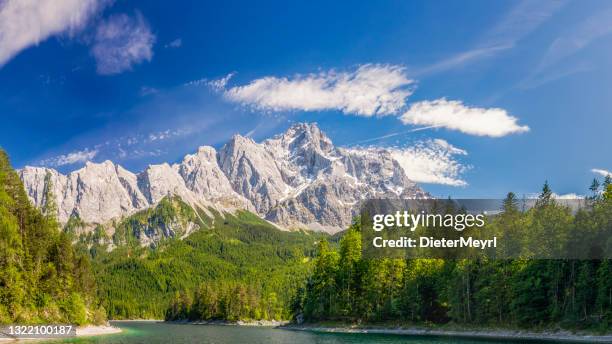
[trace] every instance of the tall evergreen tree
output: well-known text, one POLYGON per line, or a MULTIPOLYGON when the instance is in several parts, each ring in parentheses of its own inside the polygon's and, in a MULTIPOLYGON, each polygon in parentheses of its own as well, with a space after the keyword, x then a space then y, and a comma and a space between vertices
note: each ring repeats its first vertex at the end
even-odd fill
POLYGON ((545 181, 544 186, 543 184, 542 190, 538 198, 536 205, 539 206, 545 206, 550 204, 553 199, 553 194, 548 182, 549 181, 545 181))

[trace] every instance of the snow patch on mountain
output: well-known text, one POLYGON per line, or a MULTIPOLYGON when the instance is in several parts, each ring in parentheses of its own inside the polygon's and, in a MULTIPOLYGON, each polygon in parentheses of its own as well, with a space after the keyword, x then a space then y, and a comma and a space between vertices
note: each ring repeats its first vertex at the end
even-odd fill
POLYGON ((299 123, 290 127, 286 132, 259 143, 249 138, 236 135, 218 151, 208 146, 200 147, 195 154, 186 155, 180 163, 151 165, 142 172, 135 174, 109 161, 94 163, 88 162, 83 168, 64 175, 53 169, 27 166, 19 172, 29 197, 38 208, 45 204, 44 191, 48 182, 52 183, 52 193, 58 206, 58 219, 65 224, 71 216, 77 216, 87 223, 104 223, 152 206, 167 196, 178 196, 187 203, 204 209, 212 207, 221 211, 249 210, 284 228, 308 228, 333 232, 346 228, 358 211, 359 204, 364 200, 374 198, 425 198, 429 195, 407 177, 406 169, 410 169, 410 161, 398 161, 397 152, 383 148, 351 149, 336 147, 315 123, 299 123))

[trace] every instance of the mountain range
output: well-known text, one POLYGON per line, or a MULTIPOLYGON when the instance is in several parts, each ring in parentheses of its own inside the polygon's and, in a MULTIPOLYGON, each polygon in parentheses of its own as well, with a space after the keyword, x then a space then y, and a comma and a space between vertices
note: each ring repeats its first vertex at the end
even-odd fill
POLYGON ((193 154, 186 155, 180 163, 151 165, 137 175, 108 160, 101 163, 88 162, 80 169, 64 174, 50 168, 26 166, 18 172, 29 197, 37 207, 43 207, 48 201, 46 195, 52 195, 57 209, 57 218, 64 224, 74 217, 87 224, 103 224, 119 220, 135 213, 155 206, 167 196, 178 197, 187 204, 198 209, 213 209, 220 213, 247 209, 283 229, 305 228, 333 233, 346 228, 351 222, 362 200, 376 198, 427 198, 428 194, 407 177, 404 169, 388 150, 381 148, 337 148, 315 123, 297 123, 285 132, 259 143, 237 134, 218 150, 209 146, 202 146, 193 154))

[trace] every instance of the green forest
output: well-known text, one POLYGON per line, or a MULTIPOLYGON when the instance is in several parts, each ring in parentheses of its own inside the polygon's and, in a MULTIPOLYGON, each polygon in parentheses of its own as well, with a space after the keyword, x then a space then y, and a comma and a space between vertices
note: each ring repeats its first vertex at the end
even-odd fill
MULTIPOLYGON (((90 248, 99 289, 99 296, 111 319, 136 319, 140 318, 169 319, 224 319, 229 320, 252 319, 287 319, 291 317, 289 305, 299 287, 307 277, 316 249, 316 243, 323 235, 303 232, 283 232, 248 211, 222 217, 218 213, 213 221, 204 219, 212 227, 197 231, 183 239, 175 238, 167 239, 152 247, 140 247, 133 238, 126 241, 135 243, 121 246, 107 253, 105 245, 94 245, 90 248)), ((161 202, 157 210, 147 211, 149 216, 134 215, 142 221, 147 222, 161 214, 170 214, 171 202, 161 202)), ((137 234, 141 223, 131 218, 127 231, 119 232, 120 236, 137 234)))
MULTIPOLYGON (((355 323, 403 322, 410 324, 457 324, 463 327, 475 326, 512 327, 539 329, 559 328, 576 329, 590 329, 609 332, 612 319, 612 264, 611 260, 510 259, 490 260, 485 257, 478 259, 402 259, 396 258, 362 259, 362 242, 360 224, 356 223, 344 234, 336 250, 325 241, 320 242, 312 274, 294 302, 292 310, 307 322, 337 321, 355 323)), ((596 236, 607 233, 608 250, 612 242, 609 234, 612 228, 612 186, 609 178, 604 181, 602 191, 597 180, 592 185, 591 207, 573 214, 570 209, 556 203, 546 183, 535 207, 521 212, 516 196, 510 193, 504 202, 502 213, 495 217, 490 226, 497 226, 528 242, 545 233, 567 233, 572 230, 590 231, 596 236)), ((571 244, 568 235, 564 244, 571 244)))
MULTIPOLYGON (((75 248, 72 243, 73 239, 69 234, 59 230, 59 225, 55 218, 56 209, 52 202, 48 202, 46 207, 41 211, 33 207, 28 199, 20 179, 11 166, 7 154, 0 149, 0 323, 71 323, 75 324, 98 323, 106 320, 105 310, 98 305, 96 294, 96 285, 88 253, 75 248)), ((47 196, 50 190, 45 190, 47 196)))

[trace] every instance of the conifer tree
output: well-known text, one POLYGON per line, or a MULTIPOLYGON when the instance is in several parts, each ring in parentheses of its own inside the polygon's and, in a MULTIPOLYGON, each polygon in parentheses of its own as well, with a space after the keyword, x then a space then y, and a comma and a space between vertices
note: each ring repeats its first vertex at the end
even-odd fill
POLYGON ((597 199, 598 197, 598 193, 600 186, 599 180, 596 178, 594 178, 589 189, 591 191, 592 195, 592 199, 597 199))
POLYGON ((553 194, 551 189, 548 183, 548 181, 545 181, 541 192, 536 203, 536 206, 542 207, 543 206, 549 205, 553 199, 553 194))
POLYGON ((518 205, 518 200, 516 196, 513 192, 509 192, 506 197, 503 201, 503 205, 502 205, 504 213, 512 214, 517 212, 519 210, 518 205))

